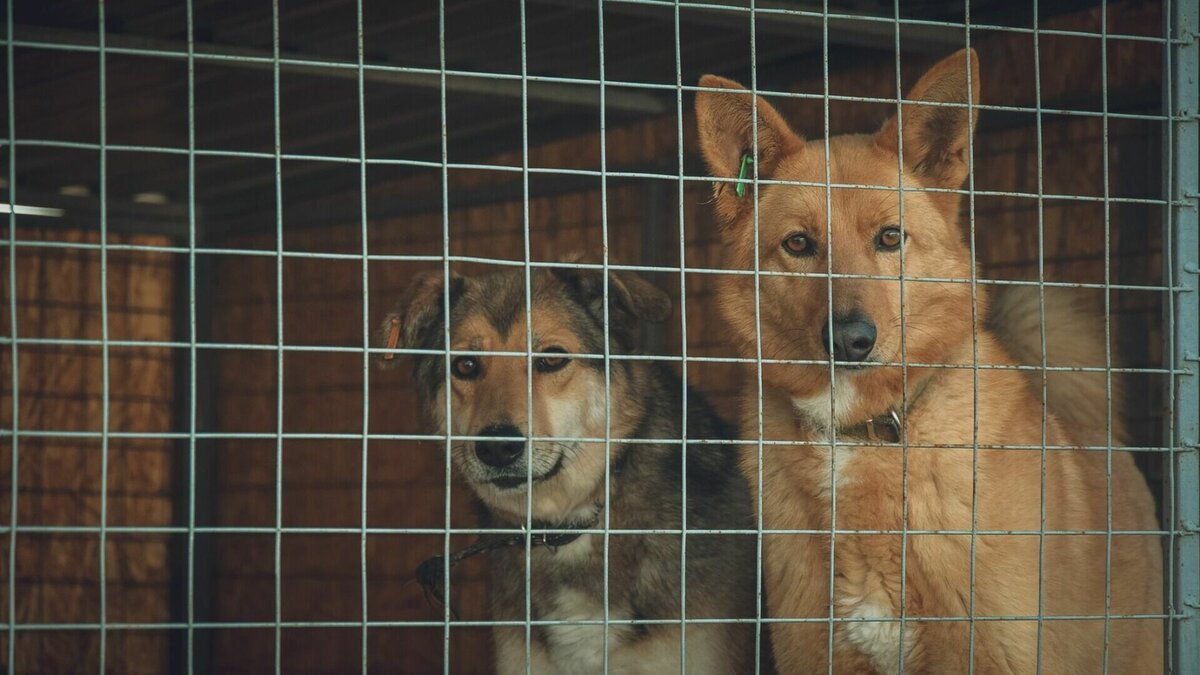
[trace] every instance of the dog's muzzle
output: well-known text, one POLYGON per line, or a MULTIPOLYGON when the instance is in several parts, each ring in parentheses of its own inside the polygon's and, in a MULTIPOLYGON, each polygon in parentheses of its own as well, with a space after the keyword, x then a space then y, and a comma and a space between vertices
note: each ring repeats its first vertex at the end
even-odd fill
MULTIPOLYGON (((520 472, 507 473, 492 477, 488 482, 494 486, 503 489, 512 489, 523 486, 529 478, 524 471, 524 467, 522 467, 520 472)), ((543 473, 533 475, 531 480, 535 483, 547 480, 558 474, 562 469, 565 457, 560 454, 554 465, 547 471, 543 473)))
POLYGON ((822 341, 827 353, 833 356, 837 362, 862 362, 866 360, 874 348, 877 335, 875 323, 865 314, 856 311, 843 316, 834 316, 832 323, 832 333, 828 322, 822 327, 822 341))
MULTIPOLYGON (((500 489, 513 489, 524 486, 530 478, 527 465, 520 459, 525 456, 526 441, 522 431, 512 424, 493 424, 486 427, 476 435, 483 437, 493 438, 497 440, 478 440, 474 442, 474 455, 486 468, 487 476, 484 481, 500 489)), ((560 454, 552 467, 545 471, 539 472, 536 463, 532 477, 534 483, 552 478, 563 468, 564 456, 560 454)))
POLYGON ((522 438, 524 434, 516 427, 510 424, 492 424, 480 431, 478 435, 485 437, 495 437, 499 440, 475 440, 475 453, 479 460, 488 466, 494 468, 502 468, 512 465, 523 453, 526 443, 522 438))

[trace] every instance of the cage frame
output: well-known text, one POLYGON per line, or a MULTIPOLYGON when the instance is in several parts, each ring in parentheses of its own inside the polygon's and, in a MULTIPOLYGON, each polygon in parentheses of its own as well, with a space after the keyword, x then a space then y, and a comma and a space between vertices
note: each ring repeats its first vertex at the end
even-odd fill
MULTIPOLYGON (((1164 374, 1171 380, 1163 448, 1129 448, 1164 453, 1168 469, 1163 504, 1171 507, 1158 531, 1113 533, 1110 521, 1108 530, 1087 531, 1092 534, 1154 534, 1167 538, 1168 550, 1165 620, 1167 672, 1184 673, 1200 671, 1200 375, 1196 372, 1200 358, 1200 305, 1197 301, 1197 277, 1200 273, 1200 165, 1196 150, 1200 143, 1200 12, 1196 4, 1187 0, 1164 0, 1164 37, 1156 38, 1108 33, 1106 24, 1100 33, 1040 29, 1035 22, 1032 29, 970 23, 969 9, 964 23, 935 22, 901 18, 898 1, 894 18, 885 18, 830 12, 826 1, 820 11, 759 7, 751 0, 747 9, 711 3, 658 0, 596 0, 600 26, 600 75, 598 80, 537 76, 527 73, 523 43, 521 74, 458 71, 447 67, 445 49, 445 0, 439 0, 440 68, 430 69, 367 63, 363 41, 363 0, 356 0, 357 62, 319 61, 284 57, 280 48, 279 0, 272 0, 272 53, 220 53, 197 51, 192 0, 187 0, 187 38, 185 51, 146 44, 111 45, 105 25, 105 0, 99 0, 99 28, 94 46, 42 37, 22 38, 13 21, 13 0, 6 2, 7 104, 8 114, 7 139, 0 139, 8 154, 7 235, 9 289, 14 289, 8 302, 12 335, 0 336, 0 345, 8 346, 11 360, 12 427, 0 430, 0 434, 10 440, 12 461, 10 522, 0 527, 0 533, 8 536, 7 620, 0 627, 7 635, 7 663, 14 668, 17 633, 29 630, 96 630, 100 637, 100 672, 105 672, 107 635, 111 631, 142 629, 168 629, 179 643, 172 646, 172 667, 181 672, 209 672, 210 630, 231 627, 257 627, 274 629, 276 673, 281 671, 281 631, 293 627, 342 627, 362 629, 362 670, 367 672, 369 628, 387 626, 443 627, 444 672, 451 672, 450 631, 459 626, 494 626, 504 622, 455 620, 446 604, 441 622, 383 621, 369 620, 366 550, 368 534, 444 534, 444 553, 449 555, 451 534, 477 533, 479 528, 451 528, 450 501, 445 501, 445 528, 372 528, 367 523, 367 456, 371 440, 429 440, 445 442, 447 486, 451 482, 450 442, 472 438, 447 434, 372 434, 368 411, 371 357, 387 351, 371 343, 371 319, 364 310, 361 347, 304 347, 285 343, 283 320, 283 266, 285 259, 298 258, 360 261, 365 308, 369 296, 368 267, 373 261, 440 262, 448 279, 451 263, 478 262, 519 265, 524 269, 527 298, 532 270, 564 265, 534 261, 530 254, 529 209, 523 209, 524 260, 507 261, 450 254, 449 171, 460 169, 481 169, 519 173, 522 199, 527 206, 530 196, 530 176, 539 174, 599 178, 603 196, 609 178, 636 178, 656 181, 659 196, 674 182, 679 194, 680 265, 675 267, 658 264, 636 265, 610 264, 607 256, 608 214, 600 214, 605 252, 600 265, 570 264, 575 267, 602 271, 621 270, 678 273, 681 304, 685 304, 688 274, 727 274, 731 271, 688 267, 685 262, 683 196, 686 182, 711 182, 713 178, 686 171, 683 144, 684 95, 701 89, 684 83, 680 63, 680 12, 701 9, 724 13, 746 14, 751 26, 751 56, 753 65, 756 15, 775 15, 818 23, 825 34, 822 95, 758 90, 755 76, 749 90, 760 95, 815 99, 823 101, 826 139, 829 135, 829 102, 843 100, 900 105, 900 58, 896 72, 897 98, 887 98, 833 95, 829 93, 828 36, 830 20, 848 20, 920 29, 934 27, 962 29, 968 47, 972 29, 1031 33, 1036 46, 1039 33, 1099 37, 1102 47, 1112 40, 1133 40, 1159 43, 1164 46, 1163 115, 1139 115, 1108 112, 1107 69, 1102 77, 1105 110, 1100 113, 1043 108, 1038 90, 1038 104, 1033 107, 967 104, 975 109, 1032 112, 1038 115, 1039 146, 1042 113, 1066 113, 1101 117, 1106 128, 1109 119, 1127 118, 1161 122, 1165 130, 1162 156, 1166 169, 1162 200, 1109 196, 1106 161, 1104 197, 999 191, 974 190, 972 169, 968 188, 951 191, 973 200, 975 196, 1012 196, 1038 200, 1056 199, 1101 202, 1107 215, 1110 205, 1125 203, 1164 207, 1164 278, 1162 286, 1126 286, 1109 282, 1110 262, 1107 243, 1104 284, 1078 284, 1059 282, 1007 282, 978 279, 973 272, 969 284, 1029 283, 1043 289, 1055 286, 1140 290, 1168 294, 1164 310, 1167 366, 1155 369, 1102 368, 1109 373, 1132 371, 1164 374), (173 336, 170 341, 116 340, 109 338, 107 292, 101 293, 102 332, 100 340, 21 337, 18 323, 16 262, 20 249, 56 248, 53 242, 22 240, 18 235, 19 202, 19 149, 32 146, 63 147, 97 152, 100 161, 98 202, 94 205, 100 238, 95 246, 77 243, 56 247, 96 251, 100 258, 102 288, 106 288, 107 254, 115 250, 148 250, 187 255, 176 271, 176 315, 173 319, 173 336), (100 135, 97 144, 21 138, 15 113, 14 53, 15 48, 93 52, 99 61, 100 135), (18 537, 24 532, 80 532, 97 534, 100 544, 99 566, 100 620, 94 624, 22 623, 16 620, 16 556, 18 537), (97 437, 101 444, 101 517, 99 526, 22 526, 18 520, 20 439, 39 435, 97 437), (113 144, 107 140, 105 59, 109 53, 186 60, 188 77, 188 145, 184 148, 113 144), (102 426, 97 433, 20 429, 19 351, 21 346, 46 344, 99 346, 103 356, 102 426), (362 621, 283 621, 281 607, 281 543, 283 535, 294 532, 360 534, 362 621), (356 164, 360 179, 359 202, 362 249, 355 255, 284 250, 282 163, 291 159, 356 164), (361 440, 362 464, 361 528, 285 527, 282 520, 283 476, 283 442, 291 438, 361 440), (195 64, 207 60, 270 70, 273 80, 274 152, 265 153, 208 150, 195 146, 195 64), (196 199, 195 159, 208 156, 261 159, 274 162, 274 184, 276 249, 256 251, 207 245, 210 230, 196 199), (440 171, 443 180, 440 200, 443 228, 443 255, 436 256, 373 255, 368 249, 367 173, 372 165, 404 165, 440 171), (186 592, 173 586, 173 620, 166 623, 141 624, 112 622, 107 619, 105 540, 111 533, 176 533, 186 536, 186 549, 179 558, 182 566, 172 572, 185 574, 186 592), (342 157, 283 153, 281 139, 280 75, 284 69, 341 69, 357 81, 358 157, 342 157), (283 362, 289 351, 339 351, 362 355, 364 404, 361 434, 298 434, 284 431, 283 362), (170 527, 109 526, 107 514, 108 440, 140 437, 169 438, 186 461, 176 476, 176 487, 187 495, 186 504, 179 502, 170 527), (370 77, 389 76, 434 78, 441 95, 441 162, 367 157, 364 84, 370 77), (199 442, 244 437, 259 437, 276 441, 276 509, 274 526, 261 528, 205 526, 197 525, 212 508, 210 493, 202 488, 211 478, 211 468, 197 447, 199 442), (213 553, 197 541, 197 536, 214 532, 249 532, 274 535, 275 615, 270 622, 203 622, 195 618, 206 614, 206 591, 212 583, 204 561, 213 553), (170 246, 144 246, 109 243, 107 234, 117 230, 110 222, 111 204, 106 185, 108 153, 152 152, 187 156, 189 181, 186 210, 167 213, 147 207, 143 231, 168 234, 175 242, 170 246), (529 165, 528 107, 530 83, 565 86, 586 85, 600 87, 601 161, 599 171, 559 169, 529 165), (458 79, 519 87, 523 111, 521 167, 449 162, 446 99, 458 79), (216 343, 206 334, 204 317, 212 313, 210 256, 227 253, 272 257, 276 264, 277 340, 273 345, 216 343), (109 347, 170 347, 176 354, 178 409, 169 434, 135 434, 109 430, 109 347), (204 364, 214 351, 250 349, 275 352, 278 370, 275 433, 262 435, 204 432, 204 418, 211 413, 211 382, 204 364), (642 89, 674 92, 678 121, 677 171, 609 170, 605 149, 605 92, 637 92, 642 89), (605 4, 639 5, 672 9, 675 17, 676 82, 668 85, 605 80, 603 24, 605 4), (186 230, 176 227, 180 216, 186 218, 186 230)), ((759 458, 771 441, 762 439, 762 365, 775 362, 762 357, 760 340, 756 359, 727 359, 693 356, 687 354, 687 320, 685 307, 682 319, 682 354, 678 357, 648 356, 654 360, 679 361, 686 382, 688 362, 720 361, 743 362, 757 366, 759 403, 759 437, 748 441, 757 444, 759 458)), ((634 357, 610 354, 606 329, 603 355, 571 355, 577 358, 603 358, 608 389, 609 362, 634 357)), ((557 622, 528 620, 515 623, 525 629, 527 664, 530 656, 531 628, 557 622)), ((528 588, 532 518, 520 532, 526 536, 526 584, 528 588)), ((655 439, 614 439, 609 429, 602 438, 586 439, 610 445, 614 442, 651 442, 655 439)), ((682 528, 646 529, 646 533, 679 534, 685 543, 687 532, 686 515, 682 528)), ((756 529, 746 531, 758 535, 759 588, 761 594, 762 520, 756 529)), ((603 624, 607 644, 608 626, 629 623, 609 617, 606 601, 603 624)), ((753 621, 760 634, 765 624, 792 619, 774 619, 760 615, 753 621)), ((947 533, 942 531, 909 530, 906 523, 899 535, 947 533)), ((823 188, 855 187, 831 182, 827 174, 825 182, 814 184, 823 188)), ((1039 447, 1014 449, 1070 450, 1079 448, 1046 446, 1045 438, 1039 447)), ((604 527, 594 532, 603 536, 606 551, 610 529, 606 519, 604 527)), ((842 533, 835 525, 831 530, 798 530, 794 533, 842 533)), ((758 177, 756 166, 753 182, 765 185, 781 182, 758 177)), ((1111 443, 1085 449, 1112 453, 1111 443)), ((977 535, 990 532, 974 528, 953 533, 977 535)), ((972 617, 972 621, 1004 620, 1016 617, 972 617)), ((1037 620, 1069 620, 1073 617, 1044 617, 1040 611, 1037 620)), ((510 353, 532 362, 530 351, 510 353)), ((746 272, 760 278, 771 273, 757 269, 746 272)), ((915 364, 901 358, 901 367, 938 364, 915 364)), ((685 428, 683 439, 689 442, 715 442, 687 437, 685 428)), ((524 39, 525 1, 520 3, 524 39)), ((609 406, 606 417, 611 423, 611 397, 605 396, 609 406)), ((530 595, 526 593, 526 617, 530 616, 530 595)), ((680 650, 686 647, 685 631, 681 631, 680 650)), ((755 246, 757 250, 757 203, 755 207, 755 246)), ((903 277, 907 281, 949 281, 903 277)), ((1055 534, 1047 528, 1027 534, 1055 534)), ((460 352, 439 350, 434 353, 449 356, 460 352)), ((812 621, 842 621, 832 615, 828 617, 812 621)), ((900 40, 898 27, 895 33, 897 55, 900 40)), ((612 479, 606 467, 605 488, 612 479)), ((683 619, 684 623, 703 623, 698 619, 683 619)), ((1043 363, 1041 373, 1055 370, 1043 363)), ((905 616, 898 617, 903 635, 905 616)), ((451 582, 447 569, 445 583, 448 590, 451 582)), ((532 388, 526 403, 532 409, 532 388)), ((607 309, 608 296, 606 288, 603 302, 607 309)), ((878 530, 882 534, 896 534, 891 530, 878 530)), ((680 555, 686 560, 686 542, 680 555)), ((834 277, 831 269, 821 277, 834 277)), ((605 574, 605 598, 609 593, 605 574)), ((920 621, 939 620, 922 616, 920 621)), ((526 319, 531 311, 526 302, 526 319)), ((973 364, 976 373, 983 366, 973 364)), ((400 352, 421 353, 418 349, 400 352)), ((1042 170, 1039 152, 1039 177, 1042 170)))

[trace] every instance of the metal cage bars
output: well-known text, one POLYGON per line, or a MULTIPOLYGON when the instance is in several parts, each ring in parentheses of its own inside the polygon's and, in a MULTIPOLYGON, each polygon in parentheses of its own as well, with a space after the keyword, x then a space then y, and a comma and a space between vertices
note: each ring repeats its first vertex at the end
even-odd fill
POLYGON ((1173 449, 1167 477, 1171 508, 1163 513, 1172 536, 1167 551, 1167 586, 1168 612, 1174 615, 1167 633, 1167 649, 1170 668, 1180 674, 1200 671, 1200 418, 1200 304, 1197 280, 1200 267, 1200 96, 1200 8, 1195 2, 1177 0, 1164 10, 1165 34, 1174 40, 1166 65, 1164 108, 1180 118, 1168 123, 1164 146, 1167 183, 1163 193, 1183 201, 1168 208, 1165 238, 1166 278, 1179 281, 1181 288, 1173 293, 1167 308, 1169 364, 1183 366, 1185 371, 1171 375, 1167 438, 1173 449))
MULTIPOLYGON (((447 486, 450 484, 449 448, 452 441, 471 438, 452 435, 374 434, 370 430, 366 401, 369 400, 369 354, 381 351, 370 346, 369 320, 364 312, 363 347, 286 345, 283 331, 283 260, 292 257, 361 260, 364 308, 368 304, 368 264, 373 261, 440 261, 447 276, 452 262, 483 262, 524 266, 528 294, 530 269, 557 266, 530 259, 528 208, 523 211, 524 260, 514 261, 452 255, 450 252, 449 171, 469 168, 520 173, 527 203, 530 176, 541 174, 579 175, 599 178, 602 195, 609 178, 643 178, 676 182, 681 196, 687 181, 712 182, 712 177, 686 175, 682 150, 683 93, 701 90, 699 87, 684 85, 678 52, 680 12, 694 8, 740 14, 749 19, 753 65, 755 15, 775 14, 820 20, 823 35, 823 92, 818 95, 757 90, 756 69, 752 68, 752 91, 781 98, 805 98, 823 101, 826 138, 829 134, 829 102, 846 100, 900 105, 899 73, 897 72, 897 98, 841 96, 829 93, 828 32, 831 19, 923 27, 962 29, 969 47, 971 30, 1099 38, 1102 45, 1119 39, 1162 44, 1169 53, 1164 83, 1166 115, 1114 113, 1107 110, 1107 94, 1102 112, 1042 108, 1039 88, 1038 106, 1028 107, 969 104, 980 110, 1033 113, 1037 118, 1040 145, 1041 118, 1045 114, 1100 117, 1106 128, 1104 150, 1107 158, 1107 123, 1111 118, 1162 122, 1167 130, 1163 156, 1167 159, 1166 199, 1123 198, 1109 195, 1106 165, 1104 196, 1045 194, 1041 188, 1041 162, 1037 193, 974 190, 973 182, 966 190, 945 190, 968 196, 1007 196, 1035 200, 1039 206, 1039 250, 1042 206, 1052 200, 1102 202, 1106 215, 1113 202, 1167 207, 1163 286, 1123 286, 1110 283, 1106 227, 1106 281, 1102 284, 1047 283, 1041 273, 1037 282, 1026 282, 1043 289, 1049 285, 1169 293, 1167 314, 1168 365, 1165 368, 1104 368, 1103 371, 1166 374, 1171 381, 1167 448, 1142 448, 1163 452, 1169 459, 1169 517, 1162 531, 1136 533, 1111 531, 1050 531, 1043 525, 1039 530, 1003 533, 1043 537, 1048 534, 1164 534, 1169 540, 1168 605, 1165 612, 1139 618, 1164 618, 1172 628, 1167 632, 1171 672, 1187 673, 1200 669, 1200 470, 1197 455, 1199 398, 1196 365, 1200 348, 1197 346, 1197 197, 1200 196, 1196 147, 1200 137, 1197 132, 1198 21, 1194 2, 1168 2, 1163 38, 1109 33, 1105 23, 1100 33, 970 23, 969 8, 964 24, 900 18, 897 2, 895 17, 874 17, 830 12, 827 1, 820 11, 756 7, 753 0, 747 8, 663 0, 607 0, 609 4, 636 4, 674 10, 677 81, 673 85, 605 80, 603 42, 604 0, 597 0, 601 48, 599 80, 537 76, 528 74, 523 46, 521 74, 477 72, 447 69, 445 60, 445 1, 438 3, 441 51, 439 69, 405 67, 365 63, 362 28, 362 0, 357 1, 357 63, 287 58, 280 52, 279 0, 272 2, 272 44, 271 54, 227 54, 196 51, 191 0, 187 0, 187 50, 165 49, 106 40, 103 0, 95 45, 22 38, 13 22, 12 0, 7 3, 8 138, 0 143, 9 150, 8 231, 11 336, 0 338, 9 347, 12 361, 12 429, 0 430, 12 443, 12 508, 10 525, 0 530, 9 535, 8 664, 14 665, 15 638, 19 630, 97 630, 100 636, 101 669, 103 672, 107 631, 158 628, 187 630, 187 666, 190 673, 196 661, 193 649, 194 632, 199 629, 254 627, 271 628, 275 633, 275 671, 280 671, 280 630, 291 627, 362 627, 362 670, 368 667, 368 627, 405 626, 443 627, 445 670, 450 671, 450 631, 453 626, 518 625, 526 634, 526 657, 530 657, 528 640, 532 627, 554 623, 530 619, 527 593, 525 622, 453 621, 448 608, 441 622, 370 621, 367 611, 366 536, 369 534, 443 534, 447 555, 451 535, 482 531, 471 528, 451 528, 449 498, 445 507, 445 528, 371 528, 367 526, 366 488, 368 442, 375 439, 445 441, 447 486), (18 522, 18 445, 22 437, 74 436, 98 437, 101 441, 103 484, 107 484, 107 443, 112 438, 173 438, 187 440, 189 475, 195 476, 196 442, 205 439, 265 437, 276 441, 276 526, 267 528, 221 528, 196 526, 196 489, 188 490, 188 521, 185 527, 140 528, 109 525, 106 517, 106 490, 101 495, 102 522, 96 527, 20 526, 18 522), (106 254, 113 250, 148 250, 188 254, 189 341, 109 340, 105 293, 101 293, 102 336, 100 340, 20 338, 17 323, 16 258, 21 248, 73 248, 99 251, 102 287, 107 273, 106 254), (529 166, 527 109, 531 85, 598 86, 601 100, 601 139, 605 132, 604 101, 606 92, 638 89, 674 94, 679 135, 678 173, 609 170, 601 142, 601 165, 598 171, 529 166), (20 240, 17 233, 17 151, 21 147, 61 147, 94 151, 100 155, 100 240, 96 245, 20 240), (95 532, 101 540, 100 622, 83 624, 20 624, 15 618, 15 561, 18 535, 22 532, 95 532), (15 117, 14 48, 95 51, 100 64, 98 84, 100 91, 100 143, 18 138, 15 117), (132 625, 107 621, 103 569, 105 564, 103 541, 109 532, 175 532, 188 534, 188 585, 187 621, 132 625), (108 152, 147 152, 186 155, 188 159, 188 228, 187 247, 108 244, 106 159, 108 152), (105 119, 105 54, 139 55, 153 58, 186 59, 188 64, 188 148, 107 144, 105 119), (273 622, 204 622, 195 620, 193 589, 195 534, 208 532, 257 532, 275 535, 275 616, 273 622), (362 622, 283 621, 279 604, 281 536, 292 533, 336 532, 362 535, 362 622), (102 428, 98 433, 20 429, 18 350, 23 345, 99 345, 104 355, 102 428), (202 246, 196 231, 195 158, 211 156, 273 161, 275 174, 276 250, 226 249, 202 246), (362 440, 362 528, 297 528, 283 526, 281 519, 283 442, 287 437, 362 440), (277 340, 275 344, 221 344, 197 340, 196 257, 210 253, 274 257, 276 261, 277 340), (284 247, 282 162, 294 160, 358 164, 360 181, 362 250, 359 255, 287 251, 284 247), (108 429, 108 347, 165 346, 189 351, 191 394, 188 433, 130 434, 108 429), (194 65, 198 60, 271 69, 273 75, 274 152, 260 153, 195 148, 194 123, 194 65), (197 355, 203 350, 268 350, 277 352, 277 429, 274 434, 199 433, 196 421, 197 355), (443 256, 380 255, 368 253, 366 191, 368 170, 372 165, 407 165, 441 171, 442 189, 443 256), (283 153, 280 135, 279 73, 285 68, 348 71, 358 84, 359 153, 357 158, 283 153), (283 431, 283 359, 291 351, 348 351, 363 354, 363 434, 294 434, 283 431), (441 162, 367 157, 363 81, 376 74, 434 77, 441 92, 441 162), (446 141, 446 94, 455 80, 509 83, 521 87, 522 113, 522 163, 520 167, 449 162, 446 141)), ((681 297, 686 297, 686 276, 689 274, 754 274, 757 278, 770 272, 679 267, 620 265, 609 263, 606 244, 601 265, 579 266, 606 271, 620 269, 679 273, 681 297)), ((689 356, 686 351, 686 323, 682 326, 684 345, 681 357, 639 357, 680 362, 685 373, 690 362, 742 362, 756 365, 761 402, 761 365, 799 361, 762 359, 760 343, 758 359, 689 356)), ((971 621, 1033 619, 1044 621, 1094 619, 1098 617, 1045 617, 1041 611, 1035 617, 921 617, 920 621, 971 621)), ((608 526, 594 531, 602 536, 607 551, 609 534, 719 532, 682 528, 664 530, 616 530, 608 526)), ((829 622, 876 620, 833 617, 814 619, 764 618, 753 619, 758 626, 776 622, 829 622)), ((633 622, 608 617, 607 606, 602 621, 578 621, 605 626, 665 622, 635 619, 633 622)), ((999 283, 977 280, 920 279, 901 275, 902 282, 999 283)), ((910 530, 878 530, 907 537, 952 532, 910 530)), ((860 530, 796 530, 796 534, 841 534, 862 533, 860 530)), ((872 188, 885 186, 838 185, 828 180, 812 184, 829 190, 842 187, 872 188)), ((761 407, 757 443, 760 461, 763 447, 774 442, 762 437, 761 407)), ((593 441, 658 442, 648 439, 616 439, 610 432, 593 441)), ((761 564, 761 536, 764 532, 793 532, 788 530, 727 531, 759 535, 758 557, 761 564)), ((580 358, 640 358, 611 355, 606 341, 603 355, 574 355, 580 358)), ((526 585, 532 521, 526 522, 526 585)), ((1046 451, 1073 448, 1014 446, 1012 450, 1046 451)), ((681 261, 684 254, 683 209, 679 205, 681 261)), ((606 209, 601 215, 602 237, 607 245, 608 219, 606 209)), ((901 358, 901 366, 959 367, 953 364, 912 364, 901 358)), ((952 533, 972 535, 1001 533, 976 529, 952 533)), ((680 442, 716 442, 691 438, 684 432, 680 442)), ((678 623, 703 623, 710 620, 682 618, 678 623)), ((974 248, 974 209, 971 209, 972 252, 974 248)), ((1088 449, 1111 453, 1111 444, 1088 449)), ((507 355, 529 358, 530 352, 515 352, 507 355)), ((764 185, 782 182, 753 177, 764 185)), ((522 3, 522 39, 524 40, 524 3, 522 3)), ((1111 618, 1106 600, 1105 623, 1111 618)), ((975 372, 987 366, 970 364, 975 372)), ((1038 368, 1044 374, 1054 368, 1038 368)))

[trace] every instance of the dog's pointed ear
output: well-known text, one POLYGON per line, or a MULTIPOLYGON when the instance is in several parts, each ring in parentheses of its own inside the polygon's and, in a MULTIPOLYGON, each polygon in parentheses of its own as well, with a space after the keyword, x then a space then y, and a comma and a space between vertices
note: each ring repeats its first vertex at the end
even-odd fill
POLYGON ((738 196, 737 183, 717 182, 713 186, 715 210, 724 225, 729 225, 744 213, 750 212, 754 190, 751 180, 754 175, 754 167, 744 166, 746 156, 754 160, 759 178, 772 178, 781 158, 803 149, 804 140, 793 131, 775 108, 762 97, 755 97, 738 83, 713 75, 704 75, 698 84, 705 89, 721 89, 725 91, 698 91, 695 104, 701 150, 714 177, 737 178, 744 171, 746 181, 742 196, 738 196), (752 155, 754 146, 753 119, 757 113, 757 156, 752 155))
POLYGON ((671 298, 663 291, 636 273, 612 271, 609 276, 609 304, 611 309, 615 295, 618 303, 637 319, 656 322, 665 321, 671 314, 671 298))
MULTIPOLYGON (((443 270, 418 273, 391 312, 385 317, 376 334, 377 345, 390 350, 397 349, 431 348, 440 343, 439 336, 444 327, 445 303, 444 291, 446 279, 443 270)), ((452 304, 461 294, 467 279, 452 272, 449 279, 450 297, 452 304)), ((390 368, 398 362, 394 352, 388 351, 376 359, 380 367, 390 368)))
POLYGON ((961 186, 969 173, 968 146, 978 115, 981 90, 978 57, 974 49, 959 51, 942 60, 923 75, 909 93, 902 105, 902 135, 895 115, 888 119, 874 137, 878 146, 894 154, 899 152, 898 143, 902 143, 904 166, 933 187, 954 189, 961 186), (962 104, 958 106, 922 105, 924 103, 962 104))
MULTIPOLYGON (((610 271, 608 283, 608 315, 610 331, 629 346, 638 322, 643 321, 659 322, 669 318, 671 310, 671 299, 666 293, 639 275, 624 271, 610 271)), ((604 287, 601 281, 603 274, 598 271, 567 268, 555 268, 551 271, 557 279, 573 290, 587 311, 602 322, 604 317, 604 287)))

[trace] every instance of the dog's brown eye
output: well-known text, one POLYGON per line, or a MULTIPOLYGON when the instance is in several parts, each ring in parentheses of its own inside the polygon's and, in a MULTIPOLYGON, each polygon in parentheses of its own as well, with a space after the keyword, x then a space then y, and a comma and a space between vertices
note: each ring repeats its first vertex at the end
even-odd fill
POLYGON ((800 233, 794 233, 784 240, 783 246, 787 252, 794 256, 803 256, 810 255, 815 251, 815 247, 807 235, 800 233))
POLYGON ((898 248, 903 240, 903 236, 899 228, 895 227, 886 227, 880 231, 877 237, 876 246, 881 250, 894 250, 898 248))
POLYGON ((544 350, 543 353, 549 355, 540 357, 534 362, 538 372, 545 373, 553 372, 561 369, 568 363, 570 359, 564 356, 555 356, 558 354, 566 354, 565 350, 560 347, 551 347, 544 350))
POLYGON ((452 372, 454 376, 460 379, 475 379, 479 373, 479 362, 474 356, 459 356, 452 361, 451 366, 452 372))

